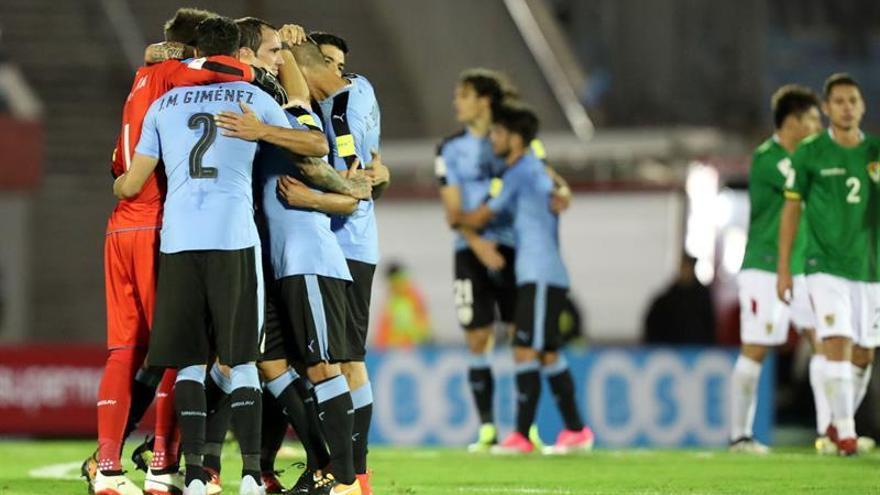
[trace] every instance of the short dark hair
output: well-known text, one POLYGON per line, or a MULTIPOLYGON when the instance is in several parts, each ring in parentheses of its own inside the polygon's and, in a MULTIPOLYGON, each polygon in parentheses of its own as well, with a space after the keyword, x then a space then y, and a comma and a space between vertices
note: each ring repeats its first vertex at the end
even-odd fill
POLYGON ((317 44, 311 41, 308 41, 292 47, 290 48, 298 65, 302 67, 314 67, 321 66, 326 67, 323 55, 317 44))
POLYGON ((789 115, 793 115, 798 118, 813 107, 819 107, 819 100, 817 95, 809 88, 795 84, 789 84, 781 87, 774 93, 771 99, 771 107, 773 114, 774 124, 777 129, 781 128, 785 120, 789 115))
POLYGON ((476 93, 480 97, 488 97, 493 110, 500 105, 505 96, 504 78, 500 73, 486 68, 471 68, 462 72, 459 77, 459 83, 463 85, 469 85, 476 93))
POLYGON ((349 51, 346 41, 342 38, 336 35, 330 33, 319 31, 309 32, 309 36, 318 46, 327 44, 338 48, 342 53, 347 55, 349 51))
POLYGON ((204 10, 192 8, 179 8, 171 19, 167 20, 164 25, 164 33, 166 41, 183 43, 191 46, 195 44, 196 38, 196 29, 199 24, 206 19, 213 17, 218 17, 216 13, 204 10))
POLYGON ((823 97, 826 102, 829 99, 833 88, 837 86, 855 86, 861 93, 861 88, 858 82, 848 73, 834 73, 825 80, 823 87, 823 97))
POLYGON ((511 132, 520 135, 523 140, 524 145, 528 146, 537 135, 539 126, 539 120, 535 112, 523 104, 518 102, 506 102, 499 105, 493 111, 493 123, 502 126, 511 132))
POLYGON ((266 21, 255 17, 245 17, 236 20, 235 22, 238 26, 241 32, 240 45, 241 48, 250 48, 255 54, 258 50, 263 41, 262 30, 264 27, 278 31, 277 27, 266 21))
POLYGON ((203 57, 217 55, 232 55, 239 49, 240 33, 239 28, 233 20, 227 17, 217 16, 203 20, 197 27, 196 32, 196 47, 199 51, 199 55, 203 57))

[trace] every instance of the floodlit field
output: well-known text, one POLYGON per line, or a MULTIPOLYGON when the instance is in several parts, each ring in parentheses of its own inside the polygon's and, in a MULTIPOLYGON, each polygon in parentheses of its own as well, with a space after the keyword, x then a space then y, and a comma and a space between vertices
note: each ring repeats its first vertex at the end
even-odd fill
MULTIPOLYGON (((816 456, 812 450, 783 449, 767 457, 752 457, 717 451, 655 451, 651 450, 597 451, 592 454, 566 457, 498 457, 472 454, 446 449, 407 449, 375 448, 371 456, 375 493, 382 495, 441 494, 702 494, 857 494, 880 493, 880 455, 876 454, 849 459, 816 456)), ((93 449, 91 441, 9 441, 0 443, 0 491, 3 495, 64 494, 86 493, 86 485, 77 478, 81 460, 93 449)), ((230 445, 224 456, 224 473, 226 493, 236 493, 238 465, 236 449, 230 445)), ((300 473, 289 466, 297 459, 279 459, 278 468, 288 468, 281 478, 289 485, 300 473)), ((130 471, 132 479, 142 480, 142 474, 130 471)))

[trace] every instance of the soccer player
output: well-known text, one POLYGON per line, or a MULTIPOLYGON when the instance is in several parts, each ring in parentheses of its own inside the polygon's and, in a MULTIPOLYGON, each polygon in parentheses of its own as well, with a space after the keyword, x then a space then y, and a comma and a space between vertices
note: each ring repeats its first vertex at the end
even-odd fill
POLYGON ((497 215, 506 212, 513 215, 516 244, 515 272, 517 287, 514 344, 514 356, 518 397, 516 428, 494 451, 503 452, 528 453, 535 450, 536 444, 529 438, 541 391, 541 373, 547 378, 565 425, 554 446, 548 449, 548 453, 564 453, 592 448, 593 432, 585 426, 576 405, 574 383, 564 357, 559 353, 563 340, 559 327, 560 315, 566 304, 569 279, 561 257, 558 238, 558 214, 551 209, 555 183, 542 162, 528 149, 538 130, 538 119, 532 111, 517 104, 507 103, 495 109, 490 136, 493 152, 505 162, 507 169, 493 181, 487 202, 469 212, 456 215, 453 223, 480 230, 497 215))
MULTIPOLYGON (((369 310, 373 276, 379 258, 377 229, 372 199, 359 202, 356 212, 348 216, 333 216, 332 227, 345 256, 353 281, 346 292, 348 313, 346 327, 350 349, 350 362, 342 362, 342 368, 351 389, 354 411, 354 462, 357 475, 364 493, 371 493, 366 465, 368 432, 372 413, 372 390, 364 361, 369 320, 369 310)), ((325 63, 323 55, 314 43, 304 43, 294 48, 294 54, 307 83, 311 97, 319 103, 312 108, 320 116, 330 144, 331 162, 338 170, 345 172, 351 168, 356 160, 363 164, 371 163, 373 154, 379 152, 380 130, 380 110, 372 87, 365 77, 350 74, 343 78, 325 63)), ((373 186, 373 199, 379 198, 391 180, 387 166, 380 165, 365 169, 362 173, 371 179, 373 186)))
MULTIPOLYGON (((134 428, 152 401, 158 379, 163 378, 158 389, 156 434, 153 459, 147 475, 145 490, 160 495, 170 486, 178 486, 177 449, 172 392, 174 373, 171 369, 164 376, 154 370, 141 370, 152 323, 155 294, 158 233, 162 220, 162 202, 165 191, 165 177, 161 173, 149 177, 142 193, 133 198, 120 200, 109 219, 105 244, 105 279, 107 302, 109 356, 99 389, 97 473, 92 476, 86 460, 83 471, 89 481, 94 476, 95 493, 140 493, 138 489, 123 475, 120 456, 124 439, 134 428)), ((175 86, 230 81, 253 81, 254 71, 232 57, 212 57, 197 65, 187 65, 175 60, 139 69, 123 109, 122 125, 112 159, 112 174, 117 177, 129 169, 134 148, 140 136, 143 118, 152 102, 175 86)), ((165 25, 166 40, 194 44, 197 23, 215 14, 193 9, 180 9, 165 25)))
MULTIPOLYGON (((769 349, 786 343, 790 321, 809 338, 813 339, 814 319, 803 274, 806 228, 800 228, 793 247, 791 271, 795 276, 790 306, 776 297, 776 272, 780 216, 785 199, 783 194, 787 177, 791 169, 791 155, 802 140, 821 131, 821 121, 818 98, 810 89, 797 85, 786 85, 776 90, 771 101, 775 133, 754 151, 749 179, 750 219, 747 244, 742 269, 738 277, 741 314, 741 351, 734 368, 731 390, 731 451, 765 454, 770 450, 751 436, 756 406, 758 381, 763 361, 769 349)), ((830 412, 819 373, 824 357, 818 350, 811 360, 810 374, 817 414, 817 426, 824 433, 830 412)))
POLYGON ((344 39, 331 33, 317 31, 309 33, 309 36, 318 46, 324 58, 326 64, 332 68, 337 75, 341 77, 345 72, 346 57, 349 51, 348 46, 344 39))
POLYGON ((817 331, 826 360, 824 372, 832 421, 828 428, 828 437, 837 444, 839 454, 848 456, 858 453, 854 416, 867 391, 875 348, 880 342, 880 294, 876 242, 879 226, 876 205, 877 186, 880 181, 880 140, 861 131, 859 125, 866 109, 858 83, 848 74, 833 74, 824 84, 822 109, 831 124, 828 130, 804 141, 792 156, 792 169, 786 183, 785 202, 779 233, 779 256, 777 262, 777 294, 780 299, 790 301, 793 287, 792 264, 795 240, 798 232, 803 201, 807 242, 805 268, 808 292, 815 312, 817 331))
MULTIPOLYGON (((250 104, 260 118, 276 125, 289 125, 280 106, 262 91, 243 82, 174 89, 152 104, 144 120, 144 128, 129 170, 114 181, 114 194, 126 199, 138 195, 161 159, 164 163, 169 185, 162 228, 155 325, 150 339, 151 365, 178 368, 174 392, 181 433, 181 448, 186 464, 184 494, 206 494, 202 465, 206 409, 204 383, 212 348, 219 362, 231 368, 231 401, 233 429, 241 447, 243 466, 240 494, 262 493, 259 462, 261 402, 260 383, 256 366, 263 318, 263 299, 258 235, 253 215, 252 165, 256 144, 218 134, 213 115, 220 111, 237 109, 242 102, 250 104)), ((230 18, 214 17, 201 21, 196 31, 198 56, 231 55, 237 53, 240 31, 230 18)))
MULTIPOLYGON (((468 448, 473 451, 486 451, 497 442, 497 431, 494 422, 493 406, 494 384, 490 360, 493 343, 496 309, 501 322, 508 326, 513 325, 516 288, 514 269, 515 243, 512 220, 508 215, 501 215, 478 233, 472 229, 459 226, 456 230, 454 263, 455 279, 453 286, 458 319, 465 332, 465 339, 471 354, 469 382, 481 423, 478 440, 468 448)), ((504 94, 499 74, 485 69, 471 69, 462 73, 456 86, 453 101, 457 121, 465 125, 463 130, 447 138, 438 146, 435 169, 447 218, 450 222, 460 212, 467 212, 479 207, 488 193, 491 177, 503 170, 496 161, 488 136, 492 121, 492 109, 501 102, 504 94)))

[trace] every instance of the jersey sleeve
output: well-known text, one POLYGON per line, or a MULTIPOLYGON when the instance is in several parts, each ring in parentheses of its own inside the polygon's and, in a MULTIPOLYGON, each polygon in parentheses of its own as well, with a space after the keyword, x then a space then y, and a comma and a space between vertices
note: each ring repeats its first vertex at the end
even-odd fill
POLYGON ((455 162, 450 151, 451 146, 447 143, 441 143, 437 148, 434 167, 435 176, 440 187, 451 186, 457 186, 461 183, 456 171, 455 162))
POLYGON ((335 142, 336 156, 344 161, 350 167, 357 157, 357 152, 354 132, 359 130, 352 128, 353 120, 349 114, 348 109, 348 103, 352 92, 349 89, 338 94, 333 98, 333 102, 330 119, 335 137, 335 142))
POLYGON ((491 180, 487 197, 486 204, 493 212, 497 212, 506 208, 512 203, 523 183, 523 174, 518 171, 511 171, 509 170, 500 176, 496 177, 491 180))
POLYGON ((143 120, 143 124, 139 141, 136 147, 135 153, 156 158, 161 158, 161 148, 157 121, 157 117, 159 105, 162 100, 158 99, 151 106, 143 120))
POLYGON ((295 118, 299 125, 306 129, 323 132, 323 130, 319 123, 320 121, 316 115, 307 109, 300 106, 287 107, 287 112, 291 114, 295 118))
POLYGON ((786 199, 793 200, 804 200, 808 197, 812 180, 809 168, 808 151, 808 147, 801 146, 795 152, 791 159, 791 165, 785 180, 785 185, 784 194, 786 199))
POLYGON ((249 82, 254 80, 254 73, 252 67, 228 56, 214 56, 210 57, 194 59, 188 62, 170 61, 163 62, 163 71, 171 87, 201 85, 226 82, 249 82))

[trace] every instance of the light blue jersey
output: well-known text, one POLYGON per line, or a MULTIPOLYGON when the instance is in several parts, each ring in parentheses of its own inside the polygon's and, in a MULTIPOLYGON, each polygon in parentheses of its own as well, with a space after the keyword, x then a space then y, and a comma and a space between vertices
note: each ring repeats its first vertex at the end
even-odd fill
MULTIPOLYGON (((467 212, 479 207, 487 198, 491 179, 504 172, 505 164, 493 154, 491 144, 488 138, 475 135, 466 130, 462 131, 444 140, 438 147, 435 162, 435 174, 441 186, 457 186, 460 192, 462 212, 467 212)), ((515 239, 512 216, 508 211, 502 211, 479 233, 484 238, 509 247, 514 247, 515 239)), ((457 232, 455 238, 455 250, 467 249, 467 241, 457 232)))
MULTIPOLYGON (((329 162, 338 170, 347 170, 355 158, 359 159, 362 167, 371 162, 371 151, 379 151, 381 128, 380 110, 372 86, 364 77, 356 75, 345 75, 352 83, 319 103, 319 108, 324 128, 330 144, 330 153, 329 162)), ((333 216, 332 221, 332 228, 347 259, 373 264, 377 264, 379 260, 378 235, 373 200, 364 200, 359 202, 358 209, 349 216, 333 216)))
MULTIPOLYGON (((351 281, 351 277, 345 257, 331 228, 331 216, 314 210, 291 207, 277 195, 277 179, 284 175, 290 175, 303 182, 308 182, 293 161, 290 152, 272 145, 262 144, 256 160, 257 175, 261 190, 261 204, 268 226, 268 238, 265 242, 269 249, 271 263, 276 280, 288 276, 313 274, 351 281)), ((320 121, 315 114, 300 108, 291 108, 287 117, 293 129, 312 129, 321 130, 320 121)))
POLYGON ((558 232, 558 216, 550 210, 550 201, 554 185, 542 162, 531 153, 527 153, 512 166, 507 169, 493 189, 487 204, 492 211, 498 213, 507 210, 513 214, 516 240, 516 252, 515 269, 518 286, 529 283, 546 284, 562 288, 569 288, 569 278, 561 257, 558 232))
POLYGON ((161 252, 168 253, 197 250, 236 250, 259 245, 259 239, 254 221, 252 180, 253 160, 257 143, 221 135, 214 122, 214 114, 223 111, 240 112, 239 101, 248 104, 261 120, 272 125, 290 127, 282 109, 273 99, 254 86, 241 82, 233 82, 194 87, 182 87, 171 90, 152 104, 145 118, 137 153, 162 159, 168 181, 161 238, 161 252))

